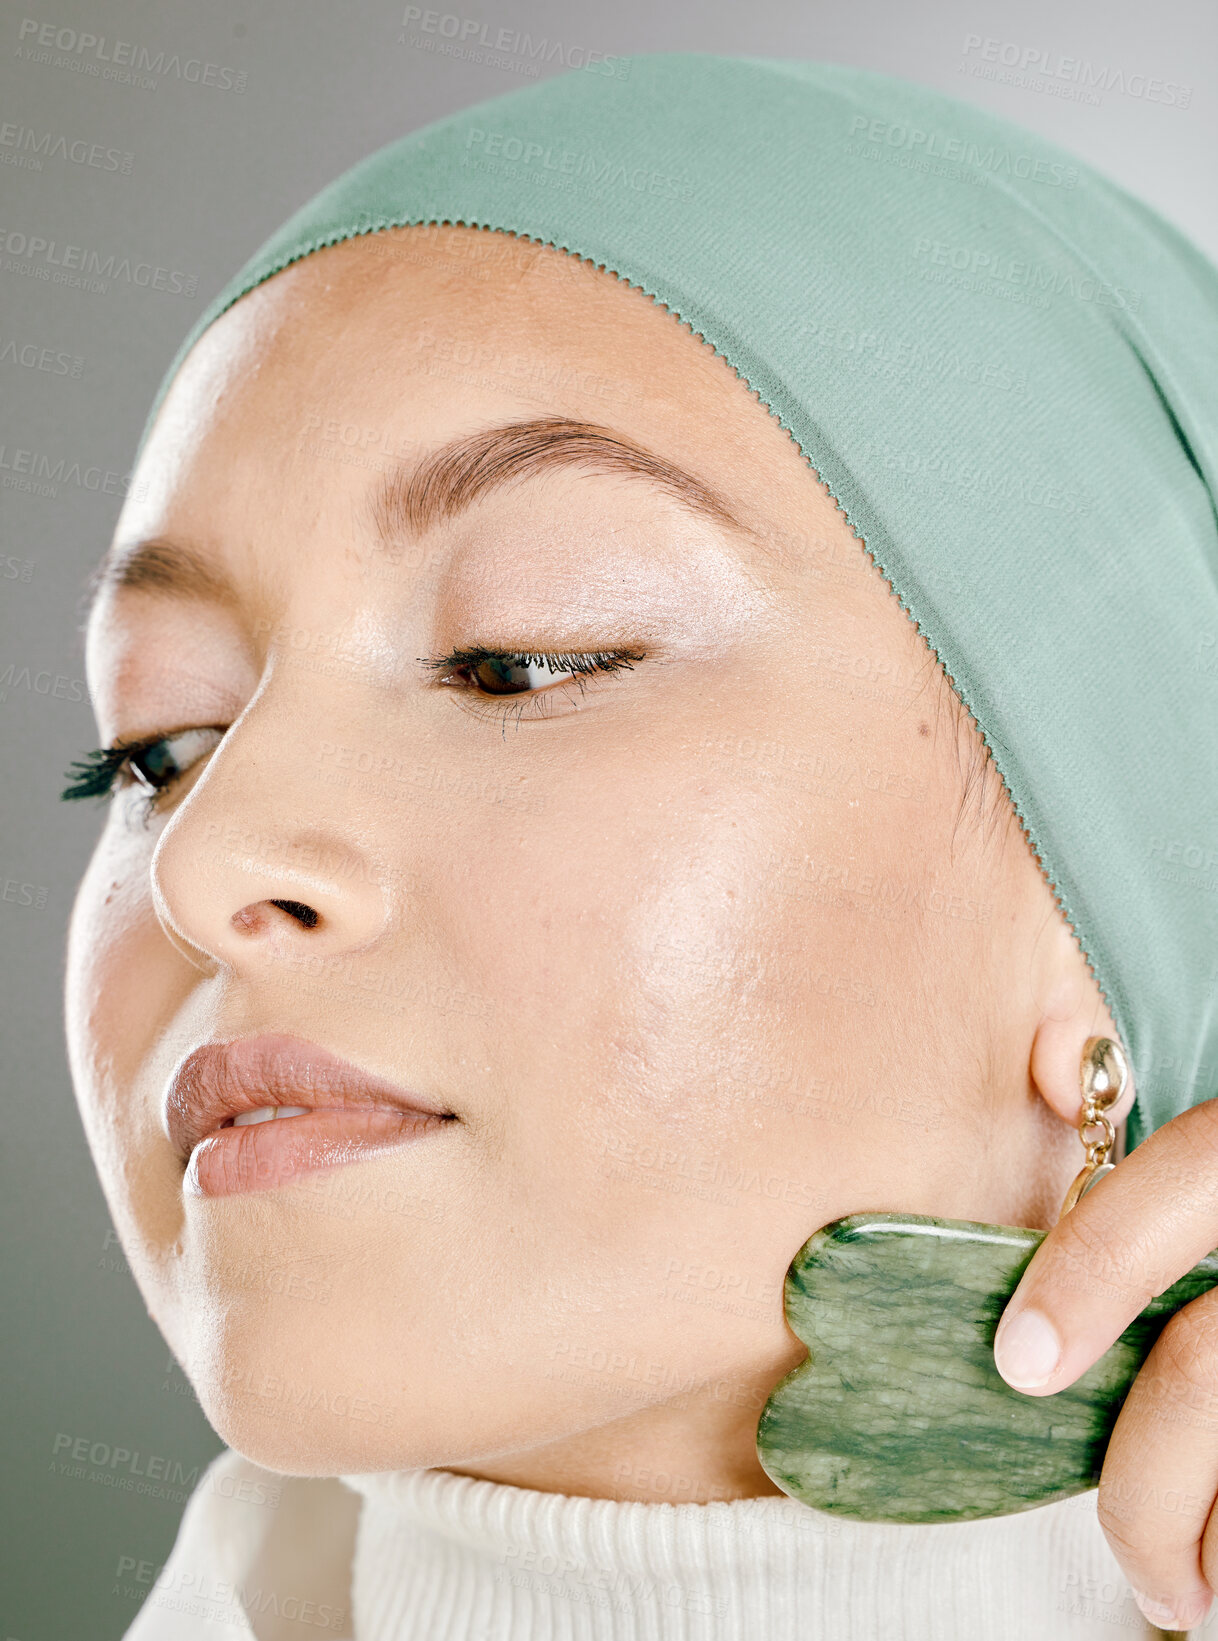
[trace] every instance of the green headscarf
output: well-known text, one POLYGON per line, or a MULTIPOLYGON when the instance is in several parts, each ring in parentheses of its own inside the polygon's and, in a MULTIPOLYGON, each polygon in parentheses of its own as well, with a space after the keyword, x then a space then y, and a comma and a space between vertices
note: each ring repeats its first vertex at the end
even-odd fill
POLYGON ((1188 1106, 1218 1094, 1218 569, 1218 272, 1181 234, 1119 188, 1032 133, 922 88, 848 67, 692 54, 660 54, 592 64, 442 119, 368 157, 294 214, 205 310, 171 368, 147 424, 195 339, 247 291, 318 248, 391 226, 449 222, 512 232, 586 258, 651 295, 720 352, 797 441, 935 652, 987 741, 1029 839, 1103 992, 1131 1059, 1140 1093, 1128 1130, 1131 1145, 1188 1106))

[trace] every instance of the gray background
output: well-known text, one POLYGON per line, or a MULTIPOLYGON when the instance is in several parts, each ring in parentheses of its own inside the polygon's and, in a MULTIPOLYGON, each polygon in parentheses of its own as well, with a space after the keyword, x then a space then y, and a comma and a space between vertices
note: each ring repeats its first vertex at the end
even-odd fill
MULTIPOLYGON (((368 151, 441 115, 529 83, 523 57, 502 68, 421 49, 402 38, 403 4, 382 0, 61 0, 10 4, 0 13, 0 508, 0 744, 0 1076, 4 1095, 2 1208, 8 1254, 1 1268, 5 1383, 0 1638, 16 1641, 108 1640, 124 1633, 146 1585, 127 1563, 160 1564, 175 1537, 188 1475, 219 1447, 146 1313, 115 1241, 82 1135, 67 1072, 61 1021, 62 952, 72 895, 100 822, 96 810, 55 802, 65 765, 94 743, 78 628, 83 580, 110 536, 143 417, 162 372, 196 314, 243 260, 301 202, 368 151), (221 82, 245 74, 244 90, 225 90, 166 73, 134 86, 78 70, 91 53, 50 48, 48 63, 24 54, 23 19, 213 64, 221 82), (190 297, 114 281, 101 293, 40 279, 40 259, 4 253, 31 234, 195 276, 190 297), (119 151, 119 170, 46 155, 38 169, 21 163, 20 130, 119 151), (11 487, 24 450, 81 472, 40 495, 11 487), (168 1473, 168 1500, 113 1485, 134 1472, 168 1473), (81 1440, 92 1455, 78 1466, 71 1450, 81 1440), (140 1457, 114 1463, 119 1447, 140 1457)), ((605 7, 592 0, 454 0, 447 14, 608 54, 682 50, 822 59, 868 67, 943 89, 1052 137, 1154 204, 1218 259, 1218 9, 1208 0, 988 4, 883 0, 686 0, 605 7), (974 34, 1011 46, 1192 86, 1187 108, 1111 90, 1091 105, 967 72, 981 57, 965 43, 974 34)))

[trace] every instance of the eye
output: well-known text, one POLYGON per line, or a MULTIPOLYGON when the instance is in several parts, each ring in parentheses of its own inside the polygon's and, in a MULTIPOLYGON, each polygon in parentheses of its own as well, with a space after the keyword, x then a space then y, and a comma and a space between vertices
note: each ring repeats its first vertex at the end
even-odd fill
MULTIPOLYGON (((423 665, 439 673, 441 683, 459 688, 484 701, 516 699, 515 713, 518 719, 525 711, 524 698, 553 696, 555 685, 576 682, 582 690, 587 679, 597 674, 612 674, 622 670, 632 670, 633 664, 645 658, 639 652, 623 650, 600 652, 510 652, 475 646, 455 649, 442 658, 420 658, 423 665)), ((535 711, 543 712, 543 703, 539 699, 535 711)))
POLYGON ((572 671, 552 670, 546 658, 527 656, 489 656, 465 669, 471 682, 485 693, 498 696, 511 695, 541 689, 563 677, 571 677, 577 675, 572 671))
POLYGON ((126 754, 125 765, 136 782, 149 794, 159 794, 183 775, 218 744, 224 732, 215 728, 187 730, 158 740, 126 754))
POLYGON ((225 732, 220 726, 184 729, 166 736, 148 737, 95 750, 73 764, 67 773, 68 785, 60 795, 65 801, 107 795, 123 784, 132 783, 141 788, 146 802, 150 805, 219 744, 225 732))

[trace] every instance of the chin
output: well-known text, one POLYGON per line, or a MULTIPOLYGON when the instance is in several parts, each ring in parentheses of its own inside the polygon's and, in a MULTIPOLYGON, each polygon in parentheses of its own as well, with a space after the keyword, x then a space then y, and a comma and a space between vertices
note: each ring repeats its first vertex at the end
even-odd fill
MULTIPOLYGON (((425 1392, 419 1395, 416 1408, 408 1411, 400 1405, 393 1410, 355 1400, 349 1408, 300 1407, 282 1400, 266 1406, 243 1386, 195 1386, 204 1412, 219 1437, 230 1448, 257 1465, 280 1474, 303 1477, 327 1477, 386 1471, 449 1468, 500 1459, 534 1444, 532 1440, 509 1428, 470 1424, 469 1403, 436 1405, 425 1392)), ((546 1430, 542 1439, 552 1439, 554 1432, 546 1430)))
POLYGON ((189 1352, 185 1368, 207 1420, 226 1445, 265 1469, 301 1477, 438 1467, 472 1459, 471 1447, 498 1446, 503 1433, 479 1427, 470 1417, 473 1408, 495 1411, 494 1392, 484 1385, 470 1386, 449 1364, 446 1373, 410 1360, 409 1340, 395 1352, 384 1337, 369 1338, 343 1314, 318 1319, 310 1326, 267 1326, 272 1317, 227 1309, 203 1348, 189 1352), (368 1362, 379 1362, 387 1371, 380 1375, 368 1371, 368 1362))
POLYGON ((223 1396, 216 1405, 204 1400, 204 1411, 216 1432, 228 1447, 261 1467, 287 1476, 326 1477, 394 1469, 431 1468, 437 1461, 426 1451, 429 1444, 421 1443, 418 1453, 387 1449, 385 1431, 374 1424, 361 1429, 351 1420, 302 1409, 290 1414, 281 1410, 272 1416, 223 1396))
POLYGON ((400 1394, 394 1408, 357 1388, 324 1387, 303 1375, 295 1375, 281 1364, 276 1368, 244 1366, 215 1380, 205 1376, 194 1384, 205 1416, 225 1444, 261 1467, 292 1476, 328 1476, 384 1470, 430 1468, 464 1459, 469 1440, 430 1415, 425 1394, 418 1399, 424 1416, 414 1423, 404 1415, 400 1394))
POLYGON ((280 1306, 269 1295, 253 1305, 244 1296, 208 1307, 207 1322, 197 1324, 182 1363, 208 1421, 226 1444, 260 1466, 289 1475, 341 1474, 345 1469, 378 1468, 394 1415, 384 1386, 360 1365, 377 1359, 375 1348, 359 1351, 360 1334, 341 1313, 327 1317, 325 1306, 280 1306))
POLYGON ((408 1336, 394 1342, 362 1335, 350 1318, 333 1317, 324 1338, 296 1336, 264 1326, 240 1332, 226 1315, 222 1333, 186 1363, 186 1371, 209 1423, 227 1446, 261 1467, 286 1475, 311 1477, 462 1466, 500 1459, 603 1427, 629 1409, 591 1405, 586 1396, 566 1394, 547 1377, 543 1363, 510 1375, 496 1357, 479 1372, 466 1358, 441 1360, 427 1350, 415 1357, 408 1336), (378 1377, 366 1369, 376 1359, 384 1370, 378 1377), (538 1384, 546 1391, 539 1403, 538 1384))

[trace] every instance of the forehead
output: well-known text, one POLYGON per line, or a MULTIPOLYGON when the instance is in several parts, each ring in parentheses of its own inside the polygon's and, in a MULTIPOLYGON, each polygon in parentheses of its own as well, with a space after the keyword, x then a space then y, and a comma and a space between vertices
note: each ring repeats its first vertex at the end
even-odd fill
MULTIPOLYGON (((666 310, 637 289, 566 253, 496 232, 450 227, 398 229, 360 236, 308 256, 247 294, 205 333, 178 374, 148 444, 149 469, 168 452, 179 479, 185 477, 182 458, 239 464, 250 451, 315 445, 319 457, 349 451, 348 463, 380 460, 479 420, 559 415, 630 431, 690 457, 721 444, 702 460, 737 466, 743 476, 760 454, 799 467, 798 451, 725 362, 666 310)), ((154 481, 152 472, 139 475, 143 491, 154 481)))
MULTIPOLYGON (((793 441, 720 356, 664 308, 614 276, 562 252, 480 229, 403 229, 362 236, 311 255, 247 294, 202 335, 171 387, 141 460, 105 569, 136 543, 187 540, 206 558, 240 559, 247 576, 260 559, 283 560, 287 540, 299 565, 315 557, 318 537, 418 535, 453 513, 427 504, 426 474, 459 503, 477 489, 489 466, 504 467, 504 445, 477 439, 494 427, 567 424, 634 449, 661 487, 753 539, 768 560, 805 558, 809 539, 834 533, 840 523, 793 441)), ((631 465, 551 432, 545 439, 555 466, 619 474, 631 465)), ((277 580, 285 565, 267 560, 277 580)))

